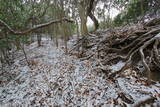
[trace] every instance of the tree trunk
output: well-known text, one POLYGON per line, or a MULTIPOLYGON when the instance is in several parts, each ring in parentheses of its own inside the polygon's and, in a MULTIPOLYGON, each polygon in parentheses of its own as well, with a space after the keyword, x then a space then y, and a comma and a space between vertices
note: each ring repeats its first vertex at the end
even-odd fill
MULTIPOLYGON (((77 32, 77 44, 79 44, 79 36, 80 38, 79 28, 78 21, 76 20, 77 32)), ((78 58, 79 56, 79 50, 80 52, 79 47, 78 45, 77 49, 78 53, 78 58)))
POLYGON ((90 0, 89 2, 89 6, 87 10, 87 16, 89 16, 94 23, 94 31, 96 31, 98 29, 99 25, 98 21, 94 15, 92 9, 93 11, 94 0, 90 0))
POLYGON ((141 0, 141 14, 143 18, 144 13, 144 9, 143 5, 143 3, 144 5, 143 0, 141 0))
POLYGON ((91 18, 94 23, 94 28, 95 26, 94 31, 96 31, 98 29, 99 25, 98 21, 94 15, 92 14, 94 13, 89 13, 89 17, 91 18))
POLYGON ((37 37, 38 47, 42 46, 41 45, 41 41, 42 35, 41 34, 37 34, 37 37))
POLYGON ((56 46, 58 49, 58 38, 56 34, 55 37, 56 46))
POLYGON ((21 49, 20 48, 20 42, 18 38, 16 38, 16 42, 15 40, 17 50, 21 49))
POLYGON ((81 31, 81 35, 84 36, 88 34, 88 31, 86 23, 87 23, 87 16, 85 8, 84 3, 80 3, 82 4, 79 4, 79 9, 78 7, 80 16, 81 23, 80 27, 81 31))

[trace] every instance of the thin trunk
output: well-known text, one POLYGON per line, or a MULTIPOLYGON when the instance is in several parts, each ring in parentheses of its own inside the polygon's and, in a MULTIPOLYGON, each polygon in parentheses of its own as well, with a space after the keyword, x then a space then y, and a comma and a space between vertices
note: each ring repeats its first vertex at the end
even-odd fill
POLYGON ((22 50, 26 61, 28 65, 29 67, 30 65, 30 63, 29 63, 27 55, 25 51, 24 44, 23 42, 21 46, 20 44, 20 46, 22 50))
POLYGON ((54 25, 54 35, 55 33, 54 37, 55 35, 55 41, 57 49, 58 47, 58 43, 59 45, 58 40, 58 30, 57 32, 59 25, 55 24, 57 25, 54 25))
POLYGON ((56 34, 55 37, 56 46, 58 49, 58 38, 56 34))
POLYGON ((42 46, 41 45, 41 41, 42 35, 39 33, 38 32, 37 37, 38 47, 42 46))
POLYGON ((144 9, 143 4, 144 3, 143 0, 141 0, 141 14, 143 18, 144 13, 144 9))
POLYGON ((63 38, 65 47, 65 54, 68 54, 68 49, 67 45, 68 37, 67 31, 67 27, 66 23, 62 23, 62 29, 63 33, 61 34, 63 34, 63 38))
POLYGON ((25 59, 28 65, 29 67, 30 65, 30 64, 28 60, 27 55, 24 48, 24 44, 23 43, 22 50, 24 54, 25 58, 25 59))
MULTIPOLYGON (((79 27, 77 19, 76 22, 77 30, 76 28, 77 32, 77 43, 78 45, 79 43, 79 36, 80 38, 79 27)), ((78 46, 77 48, 78 52, 78 57, 80 52, 79 47, 80 49, 79 45, 78 46)))
POLYGON ((64 39, 65 45, 65 53, 68 54, 68 50, 67 43, 67 38, 66 34, 64 38, 65 40, 64 39))
POLYGON ((20 48, 20 43, 19 39, 16 38, 16 42, 15 40, 17 50, 21 49, 20 48))
MULTIPOLYGON (((103 7, 103 22, 106 23, 105 10, 103 7)), ((105 25, 103 25, 102 28, 105 29, 105 25)))

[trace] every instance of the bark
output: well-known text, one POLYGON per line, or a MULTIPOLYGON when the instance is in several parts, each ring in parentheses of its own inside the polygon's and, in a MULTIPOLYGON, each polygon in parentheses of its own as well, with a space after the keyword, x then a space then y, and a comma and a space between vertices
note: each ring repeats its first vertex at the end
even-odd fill
POLYGON ((87 16, 84 3, 82 1, 79 5, 79 7, 78 7, 81 21, 81 26, 80 24, 81 31, 81 35, 84 36, 88 34, 88 31, 86 23, 87 23, 87 16))

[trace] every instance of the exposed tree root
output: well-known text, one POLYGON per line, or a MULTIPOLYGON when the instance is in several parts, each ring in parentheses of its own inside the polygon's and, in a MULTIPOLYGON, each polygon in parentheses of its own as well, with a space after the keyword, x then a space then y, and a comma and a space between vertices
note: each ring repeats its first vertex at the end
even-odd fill
POLYGON ((134 104, 133 103, 133 107, 138 107, 145 106, 145 104, 149 103, 147 104, 155 102, 153 101, 156 100, 156 98, 151 96, 150 96, 144 99, 142 99, 138 101, 134 104))
POLYGON ((118 95, 118 98, 121 98, 122 101, 129 104, 133 104, 134 102, 134 101, 131 95, 129 95, 129 94, 124 92, 121 88, 117 80, 115 82, 116 87, 114 88, 117 88, 118 93, 117 91, 118 95))
MULTIPOLYGON (((152 59, 152 57, 151 60, 153 60, 154 64, 156 64, 158 66, 160 61, 159 58, 158 49, 157 49, 159 42, 160 37, 160 33, 157 34, 157 35, 151 38, 147 41, 146 42, 143 38, 143 45, 142 45, 138 48, 137 46, 137 48, 133 48, 129 51, 127 57, 125 58, 129 60, 126 61, 126 64, 121 68, 122 69, 118 71, 111 74, 110 77, 111 78, 116 76, 116 74, 118 74, 126 69, 131 66, 133 59, 134 61, 133 56, 139 51, 141 58, 141 60, 146 72, 147 72, 148 82, 149 85, 151 83, 150 72, 151 72, 150 68, 145 59, 144 51, 145 47, 146 49, 150 44, 151 46, 154 41, 155 43, 153 46, 154 51, 153 49, 154 57, 156 58, 152 59)), ((138 45, 142 43, 141 41, 138 45)), ((146 39, 147 38, 148 40, 148 37, 144 38, 146 39)), ((151 62, 150 64, 152 64, 151 62)))
MULTIPOLYGON (((158 38, 153 38, 151 39, 145 43, 143 44, 145 45, 141 46, 139 50, 141 57, 142 62, 145 69, 147 73, 148 78, 148 82, 150 85, 151 80, 150 75, 150 71, 151 73, 150 69, 145 60, 145 58, 143 50, 154 41, 156 41, 154 40, 158 38)), ((158 34, 159 36, 160 34, 160 33, 158 34)))
MULTIPOLYGON (((160 72, 160 54, 159 56, 160 50, 160 25, 156 25, 154 22, 155 25, 151 24, 153 26, 147 26, 150 25, 150 24, 140 25, 140 27, 133 27, 134 29, 130 28, 124 31, 123 32, 123 28, 122 31, 118 28, 114 28, 114 33, 107 33, 113 31, 108 30, 107 29, 106 34, 108 34, 105 39, 99 38, 95 36, 90 36, 84 37, 80 40, 76 46, 76 47, 79 46, 83 47, 82 44, 86 41, 90 43, 88 44, 94 44, 90 46, 86 46, 85 51, 87 51, 93 47, 97 47, 96 48, 93 53, 94 53, 94 56, 90 55, 89 54, 87 58, 86 55, 84 59, 96 58, 100 60, 103 71, 109 71, 106 69, 107 70, 104 69, 106 65, 111 65, 115 64, 120 61, 125 62, 125 65, 119 70, 115 72, 107 73, 107 74, 109 78, 114 80, 114 78, 118 76, 124 71, 127 69, 134 69, 139 70, 139 66, 143 66, 141 67, 142 69, 140 70, 144 70, 145 74, 147 74, 148 79, 147 82, 149 85, 151 82, 150 72, 160 72), (93 39, 93 37, 95 38, 94 39, 100 39, 95 41, 91 43, 90 42, 94 40, 93 39)), ((74 47, 71 51, 73 51, 74 47)), ((152 23, 153 22, 150 22, 148 23, 152 23)))
POLYGON ((149 85, 151 82, 151 77, 150 73, 160 68, 160 57, 159 53, 160 29, 159 24, 157 27, 157 24, 154 28, 153 25, 151 28, 149 27, 143 29, 137 30, 131 34, 127 35, 126 37, 121 39, 120 37, 118 41, 115 39, 106 39, 106 42, 102 41, 98 47, 98 58, 103 58, 105 62, 104 65, 108 64, 112 65, 109 63, 121 61, 125 62, 125 64, 119 71, 115 72, 109 74, 109 78, 113 79, 118 74, 119 74, 129 68, 135 67, 139 65, 136 64, 141 63, 143 66, 144 70, 147 74, 148 79, 147 82, 149 85), (107 56, 111 54, 113 55, 112 57, 110 56, 105 58, 101 57, 101 52, 105 53, 104 52, 105 50, 106 54, 102 56, 107 56), (104 46, 105 44, 106 48, 104 49, 103 45, 104 46), (148 30, 145 30, 146 29, 148 30))

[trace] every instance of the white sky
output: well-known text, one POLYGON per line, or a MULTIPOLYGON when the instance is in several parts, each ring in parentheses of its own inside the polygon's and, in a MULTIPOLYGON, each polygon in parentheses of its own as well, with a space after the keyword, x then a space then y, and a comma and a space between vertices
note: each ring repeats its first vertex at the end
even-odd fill
MULTIPOLYGON (((112 19, 117 15, 121 12, 120 11, 114 8, 112 8, 110 12, 110 15, 112 19)), ((87 20, 87 26, 92 26, 93 24, 92 20, 88 17, 87 20)), ((105 14, 107 15, 107 11, 105 14)), ((100 19, 97 20, 100 21, 100 19)))

